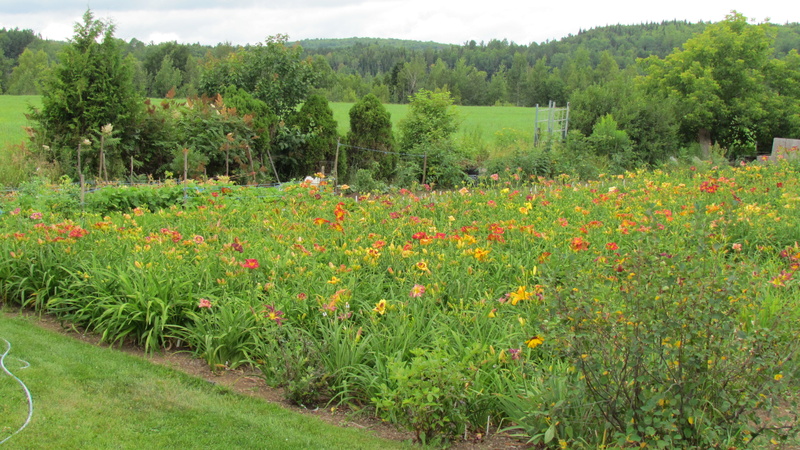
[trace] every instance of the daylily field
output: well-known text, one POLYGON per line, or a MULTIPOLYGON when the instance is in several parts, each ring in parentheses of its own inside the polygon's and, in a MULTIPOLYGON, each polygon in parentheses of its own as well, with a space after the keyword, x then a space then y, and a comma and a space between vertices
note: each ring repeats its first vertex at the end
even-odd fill
POLYGON ((110 213, 97 204, 82 211, 75 203, 25 199, 25 193, 10 194, 0 206, 0 300, 32 307, 102 334, 108 342, 129 340, 150 350, 188 348, 219 371, 254 365, 270 384, 284 387, 288 399, 303 405, 345 405, 413 430, 421 442, 506 429, 530 441, 557 447, 648 446, 657 448, 728 446, 791 437, 791 392, 796 392, 800 251, 800 166, 783 161, 728 167, 684 167, 600 177, 598 181, 523 179, 513 171, 492 175, 458 191, 400 190, 385 196, 335 195, 329 186, 290 185, 280 190, 238 186, 219 181, 191 185, 189 201, 153 211, 143 207, 110 213))

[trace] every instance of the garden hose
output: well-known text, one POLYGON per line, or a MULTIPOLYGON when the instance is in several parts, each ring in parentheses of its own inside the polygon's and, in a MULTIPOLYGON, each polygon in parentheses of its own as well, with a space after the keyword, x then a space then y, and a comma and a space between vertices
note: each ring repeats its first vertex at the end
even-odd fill
MULTIPOLYGON (((5 342, 7 347, 5 351, 0 357, 0 368, 7 374, 17 381, 22 387, 27 397, 28 409, 28 415, 26 420, 22 426, 0 442, 1 445, 23 430, 30 423, 33 413, 33 403, 31 394, 25 383, 6 368, 5 363, 5 359, 11 350, 12 347, 10 342, 3 338, 2 340, 5 342)), ((26 361, 18 360, 26 365, 20 369, 23 369, 29 367, 29 365, 26 361)))

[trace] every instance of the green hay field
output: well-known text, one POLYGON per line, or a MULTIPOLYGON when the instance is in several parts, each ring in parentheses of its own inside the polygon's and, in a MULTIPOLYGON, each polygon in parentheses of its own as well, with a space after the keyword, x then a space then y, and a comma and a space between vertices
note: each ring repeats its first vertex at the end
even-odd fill
POLYGON ((0 98, 0 147, 5 147, 9 144, 15 144, 25 139, 26 135, 23 129, 24 126, 28 126, 29 122, 25 116, 28 110, 29 106, 41 106, 41 96, 22 96, 2 95, 0 98))
MULTIPOLYGON (((459 134, 479 135, 485 140, 490 141, 495 133, 505 128, 532 132, 536 109, 510 106, 456 106, 461 123, 459 134)), ((330 103, 330 105, 339 126, 339 131, 343 136, 349 129, 349 111, 353 103, 339 103, 330 103)), ((391 104, 384 105, 391 116, 394 129, 397 130, 398 122, 406 116, 409 105, 391 104)))
MULTIPOLYGON (((461 122, 459 133, 477 135, 488 141, 492 140, 495 133, 505 128, 528 132, 532 131, 535 114, 535 109, 531 108, 500 106, 458 106, 457 109, 461 122)), ((20 96, 0 95, 0 148, 4 148, 11 144, 16 144, 25 139, 25 133, 22 127, 30 125, 25 116, 29 106, 41 106, 41 96, 20 96)), ((339 131, 343 136, 349 129, 349 111, 354 103, 331 103, 330 106, 339 125, 339 131)), ((395 130, 399 121, 407 115, 408 105, 389 104, 385 105, 391 116, 395 130)))

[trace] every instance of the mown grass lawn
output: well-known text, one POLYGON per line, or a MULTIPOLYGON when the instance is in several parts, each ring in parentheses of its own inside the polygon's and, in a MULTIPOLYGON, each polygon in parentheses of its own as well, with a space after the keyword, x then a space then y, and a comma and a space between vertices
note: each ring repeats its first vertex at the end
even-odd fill
MULTIPOLYGON (((6 367, 26 384, 33 396, 34 412, 30 424, 3 445, 7 449, 148 448, 168 449, 213 448, 279 448, 283 449, 336 448, 401 448, 403 444, 379 439, 357 430, 333 427, 315 418, 289 411, 260 400, 239 395, 226 389, 112 349, 96 347, 37 327, 31 319, 0 314, 0 337, 10 341, 12 348, 5 360, 6 367), (20 359, 30 364, 26 369, 20 359)), ((3 373, 0 377, 0 440, 6 439, 23 424, 28 413, 26 398, 21 386, 12 378, 3 373)), ((0 355, 6 348, 6 343, 0 339, 0 355)))

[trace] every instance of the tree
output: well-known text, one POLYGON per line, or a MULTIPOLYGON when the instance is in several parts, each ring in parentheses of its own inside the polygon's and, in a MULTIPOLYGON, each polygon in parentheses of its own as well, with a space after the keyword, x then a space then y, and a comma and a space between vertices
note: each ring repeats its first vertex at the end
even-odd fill
POLYGON ((428 78, 429 83, 428 84, 430 90, 441 89, 447 89, 451 82, 451 78, 452 72, 444 61, 440 58, 438 58, 435 63, 430 68, 430 72, 428 78))
POLYGON ((237 110, 238 115, 248 119, 251 128, 257 138, 253 138, 252 149, 260 163, 261 171, 260 178, 269 178, 274 174, 269 160, 271 156, 269 152, 271 145, 269 137, 273 133, 269 131, 278 127, 279 119, 270 109, 266 103, 255 98, 249 93, 242 89, 234 87, 228 87, 223 94, 226 105, 237 110))
POLYGON ((302 144, 307 136, 296 129, 285 128, 286 120, 300 103, 305 100, 313 86, 316 78, 312 59, 301 59, 302 48, 298 46, 287 46, 288 36, 278 35, 267 39, 265 43, 229 53, 221 59, 208 55, 208 60, 202 70, 198 85, 198 91, 205 95, 213 97, 231 87, 242 89, 267 105, 271 114, 282 120, 274 122, 278 126, 270 126, 268 135, 260 136, 262 144, 268 143, 273 146, 276 153, 283 153, 288 149, 296 145, 302 144))
POLYGON ((198 91, 209 96, 213 96, 224 91, 227 86, 233 86, 243 89, 267 104, 272 111, 280 117, 287 117, 292 110, 306 98, 315 81, 312 60, 301 59, 302 48, 298 46, 287 46, 288 36, 278 35, 267 39, 265 43, 231 53, 221 59, 210 58, 201 74, 198 91))
POLYGON ((7 89, 10 82, 9 78, 13 69, 18 63, 19 58, 26 48, 36 41, 37 37, 32 30, 19 30, 18 28, 8 29, 2 28, 0 31, 0 93, 3 93, 7 89))
POLYGON ((188 55, 186 62, 185 70, 182 74, 182 85, 178 91, 178 95, 182 97, 192 97, 197 96, 197 92, 196 83, 199 76, 199 66, 197 60, 193 55, 188 55))
POLYGON ((479 105, 484 104, 486 95, 488 89, 487 76, 487 72, 479 71, 473 66, 468 66, 462 57, 457 62, 453 71, 451 88, 453 96, 459 99, 459 104, 464 105, 479 105))
POLYGON ((636 81, 636 72, 630 68, 617 74, 607 81, 590 85, 584 89, 573 92, 570 98, 570 129, 579 131, 587 137, 592 134, 597 123, 606 115, 612 115, 619 125, 620 129, 625 131, 630 138, 633 150, 639 160, 649 163, 657 163, 678 149, 680 142, 677 136, 676 118, 673 100, 651 96, 636 81))
POLYGON ((611 53, 607 50, 604 50, 600 55, 600 60, 594 71, 594 82, 599 83, 614 80, 620 73, 618 64, 611 53))
POLYGON ((398 90, 401 94, 400 101, 405 102, 406 98, 414 95, 420 88, 423 84, 423 80, 426 75, 426 66, 425 62, 421 56, 416 56, 410 61, 404 63, 398 74, 397 83, 398 90))
POLYGON ((173 63, 172 56, 166 55, 162 60, 160 68, 155 74, 152 84, 151 94, 158 97, 163 97, 173 88, 177 89, 182 83, 182 73, 173 63))
POLYGON ((400 148, 405 151, 419 150, 419 152, 424 152, 424 147, 436 142, 449 141, 457 130, 459 125, 458 115, 453 106, 453 100, 448 91, 434 91, 422 90, 412 96, 407 115, 398 125, 400 133, 400 148))
POLYGON ((5 57, 16 60, 32 42, 33 42, 38 38, 32 30, 28 29, 20 30, 19 28, 9 29, 0 29, 0 51, 5 57))
POLYGON ((627 133, 623 130, 619 129, 617 123, 611 114, 603 115, 595 124, 592 133, 588 139, 596 154, 611 157, 619 157, 629 163, 632 162, 630 156, 626 155, 630 153, 632 148, 630 139, 627 133))
MULTIPOLYGON (((348 150, 348 154, 357 156, 350 156, 350 174, 356 173, 358 169, 370 167, 374 161, 378 164, 379 170, 374 175, 383 180, 389 179, 394 173, 398 160, 397 155, 393 154, 395 146, 391 117, 379 99, 374 94, 367 94, 349 110, 350 130, 346 137, 347 144, 352 147, 358 147, 348 150), (377 150, 380 152, 373 152, 366 149, 377 150)), ((341 173, 340 178, 345 179, 341 173)), ((340 167, 345 166, 340 162, 340 167)))
POLYGON ((770 66, 774 39, 770 24, 750 25, 744 16, 733 11, 724 21, 707 26, 703 33, 687 41, 684 47, 662 59, 653 56, 644 61, 648 75, 644 83, 653 91, 660 92, 662 96, 676 98, 681 122, 680 131, 686 140, 697 139, 706 155, 710 144, 715 141, 729 150, 731 157, 753 154, 758 146, 768 148, 773 137, 768 118, 773 113, 764 107, 769 103, 776 104, 773 97, 782 95, 770 87, 765 78, 770 66))
MULTIPOLYGON (((279 155, 285 167, 282 172, 290 177, 302 177, 322 171, 323 166, 329 171, 333 169, 338 136, 338 125, 334 118, 333 113, 326 99, 319 95, 310 95, 298 112, 290 116, 289 125, 298 128, 300 132, 308 136, 301 144, 290 147, 284 154, 279 155)), ((346 160, 340 155, 340 167, 346 167, 346 160)), ((340 170, 339 177, 342 178, 346 171, 340 170)))
MULTIPOLYGON (((123 171, 125 159, 132 154, 135 144, 135 124, 142 105, 141 98, 136 94, 132 77, 132 60, 123 58, 118 39, 113 38, 114 25, 95 19, 93 13, 88 9, 83 16, 83 22, 75 25, 75 34, 60 55, 60 63, 54 69, 54 73, 44 85, 41 110, 32 110, 32 117, 38 124, 36 128, 37 143, 48 145, 54 153, 50 156, 60 162, 63 170, 75 176, 75 151, 82 140, 97 137, 104 125, 111 124, 119 143, 113 151, 105 154, 108 174, 113 177, 123 171)), ((90 167, 91 159, 99 158, 99 148, 89 149, 84 145, 84 168, 90 167)))
POLYGON ((487 104, 501 105, 508 102, 509 98, 509 89, 507 79, 507 74, 505 66, 500 66, 500 68, 493 74, 489 83, 487 98, 487 104))
POLYGON ((9 82, 7 94, 18 95, 38 95, 41 90, 43 82, 49 71, 49 60, 47 55, 42 49, 35 52, 29 49, 25 49, 19 58, 19 65, 13 69, 9 82))
POLYGON ((587 48, 583 46, 579 46, 576 51, 574 51, 564 69, 564 73, 568 90, 573 91, 578 89, 582 89, 590 85, 592 81, 593 71, 591 65, 590 54, 587 48))
POLYGON ((523 54, 518 52, 513 55, 513 63, 507 75, 507 80, 512 101, 515 105, 520 106, 523 104, 522 98, 526 74, 530 66, 527 60, 523 54))
POLYGON ((463 156, 456 148, 453 137, 459 126, 458 114, 453 106, 453 100, 449 92, 421 90, 411 98, 407 115, 399 124, 400 132, 400 147, 404 152, 421 155, 425 155, 427 169, 424 174, 424 180, 447 187, 453 187, 463 181, 465 175, 461 168, 463 156))

